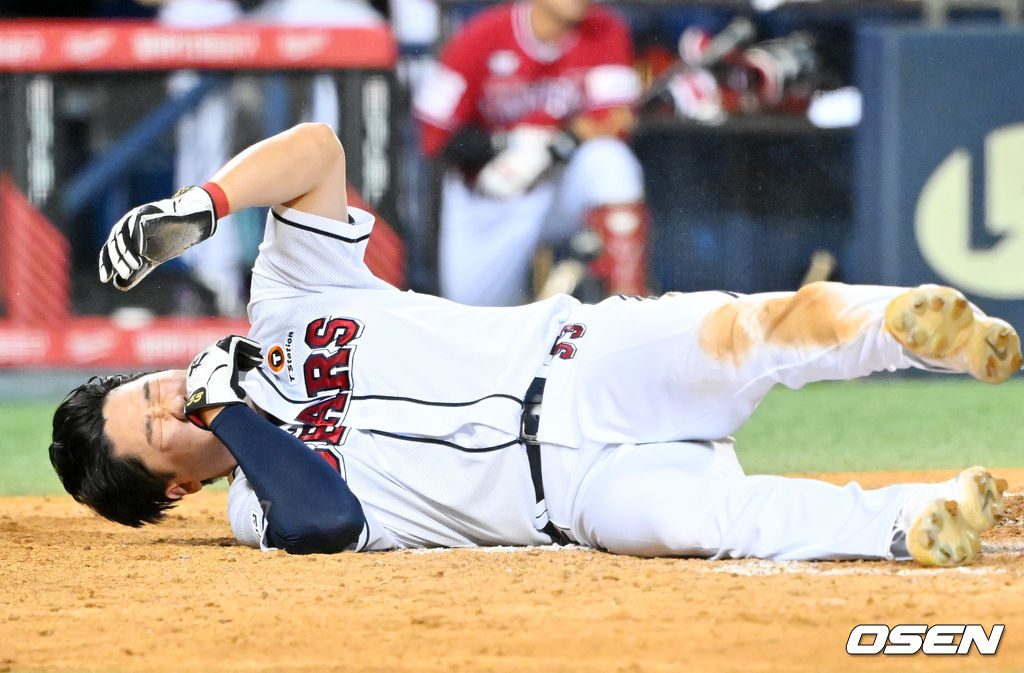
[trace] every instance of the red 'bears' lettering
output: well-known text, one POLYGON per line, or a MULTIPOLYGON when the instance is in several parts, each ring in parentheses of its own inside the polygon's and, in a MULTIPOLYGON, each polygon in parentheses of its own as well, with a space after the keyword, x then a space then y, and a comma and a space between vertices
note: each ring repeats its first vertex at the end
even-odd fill
POLYGON ((324 441, 339 445, 347 428, 341 425, 347 409, 350 394, 346 392, 311 405, 298 414, 297 419, 303 425, 298 436, 301 441, 324 441))
POLYGON ((311 348, 322 348, 330 346, 343 347, 359 334, 361 326, 357 321, 346 318, 318 318, 307 325, 305 337, 306 344, 311 348))
POLYGON ((333 452, 327 449, 315 449, 316 453, 333 467, 336 471, 340 473, 340 460, 333 452))
MULTIPOLYGON (((362 324, 354 319, 322 317, 309 322, 305 331, 305 342, 313 351, 306 358, 302 366, 307 395, 314 398, 329 394, 327 398, 309 405, 296 418, 301 425, 297 431, 299 439, 306 442, 320 441, 338 444, 343 443, 346 429, 342 424, 346 413, 352 387, 352 376, 351 371, 354 347, 347 345, 361 334, 362 324)), ((327 460, 327 454, 320 454, 327 460)))
POLYGON ((342 349, 337 352, 327 356, 315 353, 308 356, 303 366, 307 395, 314 397, 325 391, 332 390, 347 391, 351 389, 351 382, 350 371, 351 349, 342 349))

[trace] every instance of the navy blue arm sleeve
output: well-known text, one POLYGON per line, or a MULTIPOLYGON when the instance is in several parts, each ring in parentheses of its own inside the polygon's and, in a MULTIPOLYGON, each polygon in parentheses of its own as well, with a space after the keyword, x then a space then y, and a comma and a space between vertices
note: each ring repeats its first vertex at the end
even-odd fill
POLYGON ((225 445, 238 462, 264 508, 268 524, 268 542, 273 546, 297 554, 340 552, 357 539, 365 523, 365 517, 360 503, 339 473, 295 437, 275 426, 244 405, 234 405, 223 408, 210 425, 211 430, 225 445))

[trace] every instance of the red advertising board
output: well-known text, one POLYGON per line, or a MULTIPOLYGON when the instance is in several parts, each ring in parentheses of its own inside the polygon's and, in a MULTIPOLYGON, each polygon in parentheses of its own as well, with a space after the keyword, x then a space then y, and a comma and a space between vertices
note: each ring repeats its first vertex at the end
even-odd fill
POLYGON ((253 24, 241 24, 212 29, 172 29, 147 21, 66 21, 19 20, 0 22, 0 72, 28 72, 199 69, 237 69, 392 68, 397 60, 397 47, 388 26, 351 28, 282 27, 253 24))
POLYGON ((126 324, 103 317, 95 318, 74 318, 49 327, 17 324, 0 320, 0 369, 62 368, 77 367, 101 369, 116 368, 136 369, 153 368, 185 368, 196 354, 224 336, 231 334, 245 335, 250 327, 245 319, 203 318, 158 318, 136 324, 126 324))

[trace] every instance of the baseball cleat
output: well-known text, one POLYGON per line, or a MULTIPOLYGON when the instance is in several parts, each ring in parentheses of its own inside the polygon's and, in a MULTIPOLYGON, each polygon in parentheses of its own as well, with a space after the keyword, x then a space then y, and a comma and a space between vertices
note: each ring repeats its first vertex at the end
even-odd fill
POLYGON ((980 534, 994 527, 1003 515, 1003 492, 1007 487, 1006 480, 994 478, 984 467, 972 467, 950 482, 939 485, 949 497, 942 497, 929 501, 915 516, 909 526, 906 537, 907 548, 911 556, 923 565, 946 567, 960 566, 972 562, 981 550, 980 534))
POLYGON ((899 295, 890 302, 885 312, 884 322, 886 330, 906 349, 925 364, 967 373, 980 380, 993 384, 1004 381, 1021 368, 1021 349, 1019 336, 1011 325, 1000 319, 987 316, 969 303, 962 293, 952 288, 934 285, 924 285, 899 295))

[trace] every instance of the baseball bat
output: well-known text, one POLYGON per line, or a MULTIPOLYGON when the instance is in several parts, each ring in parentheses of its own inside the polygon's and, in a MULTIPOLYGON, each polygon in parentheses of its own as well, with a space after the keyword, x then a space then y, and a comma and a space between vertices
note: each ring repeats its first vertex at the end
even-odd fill
POLYGON ((536 294, 535 301, 539 301, 558 294, 572 294, 589 273, 589 263, 597 258, 603 250, 603 244, 598 234, 592 230, 587 229, 576 234, 570 242, 569 247, 570 252, 569 257, 560 261, 552 267, 542 285, 536 294))
POLYGON ((640 99, 638 105, 643 107, 665 92, 673 77, 688 70, 708 67, 718 62, 735 49, 754 39, 756 35, 756 27, 750 19, 740 16, 735 18, 720 32, 713 37, 697 60, 690 62, 681 58, 656 76, 640 99))

